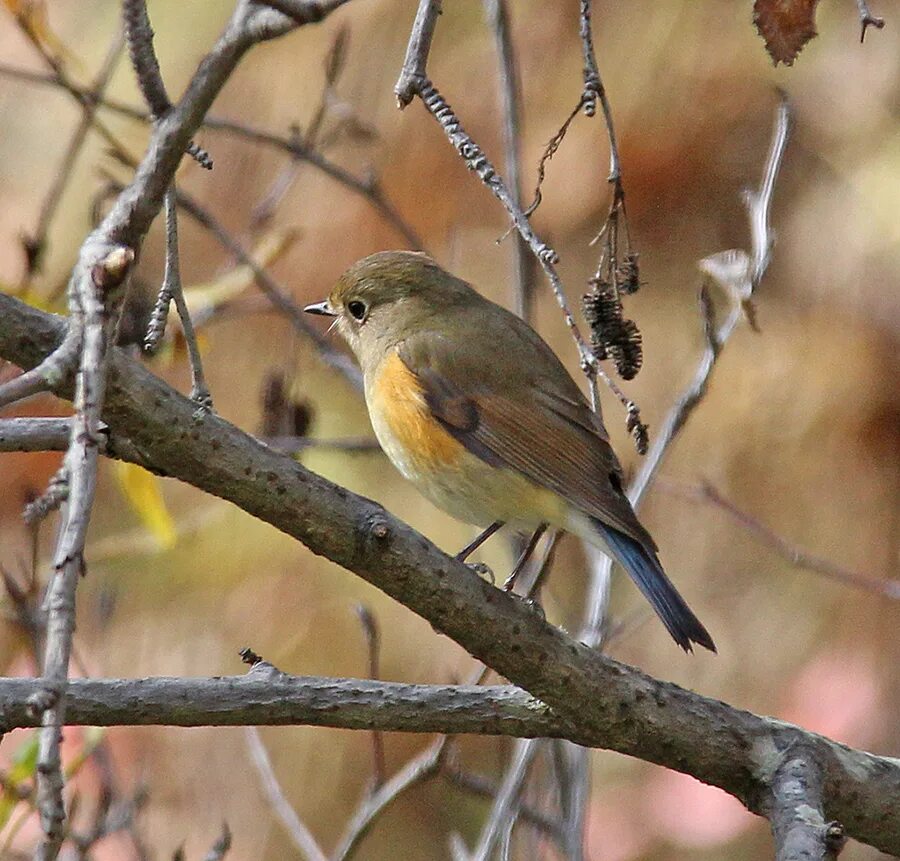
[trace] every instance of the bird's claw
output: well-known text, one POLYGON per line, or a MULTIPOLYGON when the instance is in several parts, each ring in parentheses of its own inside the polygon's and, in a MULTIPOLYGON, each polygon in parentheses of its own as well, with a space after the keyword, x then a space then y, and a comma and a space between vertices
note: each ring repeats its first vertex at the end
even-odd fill
POLYGON ((489 580, 492 585, 496 585, 494 572, 489 566, 482 562, 467 563, 464 563, 468 568, 480 576, 489 580))

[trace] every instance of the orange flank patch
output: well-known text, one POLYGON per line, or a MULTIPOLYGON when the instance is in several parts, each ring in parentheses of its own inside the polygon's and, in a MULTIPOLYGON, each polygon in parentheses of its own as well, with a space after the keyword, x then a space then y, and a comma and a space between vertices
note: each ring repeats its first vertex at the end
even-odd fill
POLYGON ((433 417, 427 405, 423 391, 417 379, 397 354, 393 353, 381 363, 373 389, 372 405, 379 415, 372 417, 392 439, 381 441, 389 456, 413 463, 420 471, 438 471, 457 464, 466 451, 433 417))

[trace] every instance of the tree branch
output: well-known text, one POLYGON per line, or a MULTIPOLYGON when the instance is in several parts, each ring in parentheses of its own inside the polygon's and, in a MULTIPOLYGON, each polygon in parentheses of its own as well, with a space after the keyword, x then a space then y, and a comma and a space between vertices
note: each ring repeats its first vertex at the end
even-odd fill
POLYGON ((843 829, 837 822, 825 823, 822 812, 822 776, 813 757, 804 754, 801 748, 789 750, 777 767, 772 779, 770 821, 776 844, 776 861, 834 861, 845 843, 843 829))
MULTIPOLYGON (((884 806, 884 799, 900 795, 900 761, 850 749, 782 722, 765 719, 655 679, 590 650, 550 624, 526 604, 490 585, 376 504, 341 488, 272 450, 215 415, 195 419, 195 404, 119 351, 113 349, 103 418, 115 435, 127 438, 136 462, 228 500, 354 572, 416 612, 499 673, 547 704, 560 719, 568 721, 586 741, 688 773, 735 796, 751 810, 764 815, 773 757, 799 739, 813 754, 822 771, 825 815, 842 822, 848 834, 888 852, 900 852, 900 808, 884 806)), ((10 296, 0 296, 0 356, 27 368, 37 363, 62 341, 64 320, 30 307, 10 296)))

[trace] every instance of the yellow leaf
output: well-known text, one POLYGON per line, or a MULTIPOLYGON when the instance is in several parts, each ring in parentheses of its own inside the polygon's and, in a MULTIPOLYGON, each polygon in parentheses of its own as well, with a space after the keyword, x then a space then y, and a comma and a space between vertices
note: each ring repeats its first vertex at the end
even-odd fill
POLYGON ((173 547, 177 538, 177 534, 174 522, 164 502, 158 478, 137 465, 117 461, 115 465, 115 474, 121 489, 129 504, 139 517, 144 525, 156 538, 160 548, 164 550, 173 547))

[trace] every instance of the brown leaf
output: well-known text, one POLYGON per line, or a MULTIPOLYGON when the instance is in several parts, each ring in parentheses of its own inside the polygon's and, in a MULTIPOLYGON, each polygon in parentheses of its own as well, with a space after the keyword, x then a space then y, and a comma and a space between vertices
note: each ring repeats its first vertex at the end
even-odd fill
POLYGON ((781 61, 786 65, 792 65, 794 60, 806 43, 817 34, 815 26, 815 10, 819 0, 754 0, 754 21, 760 34, 763 38, 768 52, 776 65, 781 61))

